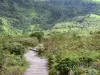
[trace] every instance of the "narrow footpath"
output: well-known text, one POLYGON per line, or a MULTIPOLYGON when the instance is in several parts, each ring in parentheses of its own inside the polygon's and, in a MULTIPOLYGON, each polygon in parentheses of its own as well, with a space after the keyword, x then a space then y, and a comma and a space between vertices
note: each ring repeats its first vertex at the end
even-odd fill
POLYGON ((28 62, 29 60, 29 64, 30 66, 29 67, 24 74, 25 75, 50 75, 48 73, 47 60, 44 58, 39 57, 35 51, 30 51, 32 50, 28 51, 25 55, 25 56, 27 60, 28 62))

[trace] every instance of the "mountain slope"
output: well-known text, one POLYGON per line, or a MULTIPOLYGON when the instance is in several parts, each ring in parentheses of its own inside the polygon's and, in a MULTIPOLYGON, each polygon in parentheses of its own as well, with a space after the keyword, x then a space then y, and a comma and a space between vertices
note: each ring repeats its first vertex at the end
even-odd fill
POLYGON ((43 1, 39 0, 38 1, 36 0, 0 0, 0 15, 1 19, 2 17, 6 19, 8 22, 9 26, 13 26, 12 27, 17 29, 19 30, 23 30, 23 32, 27 33, 30 29, 31 26, 37 26, 43 29, 50 29, 57 23, 71 20, 72 19, 75 17, 80 16, 84 16, 88 14, 95 13, 93 14, 98 14, 98 16, 100 12, 99 7, 100 9, 98 0, 95 1, 91 0, 93 1, 87 0, 89 1, 83 0, 41 0, 43 1), (27 29, 28 27, 29 29, 27 29))

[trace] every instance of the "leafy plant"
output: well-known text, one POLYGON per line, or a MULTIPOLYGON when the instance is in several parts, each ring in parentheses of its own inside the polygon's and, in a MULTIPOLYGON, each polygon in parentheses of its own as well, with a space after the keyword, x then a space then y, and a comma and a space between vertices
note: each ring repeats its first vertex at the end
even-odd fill
POLYGON ((24 46, 22 44, 15 42, 8 42, 4 44, 4 50, 8 50, 11 54, 19 55, 23 56, 23 55, 25 52, 24 46))
POLYGON ((43 32, 36 32, 31 34, 30 33, 30 37, 36 37, 39 41, 40 43, 42 38, 43 38, 44 34, 43 32))

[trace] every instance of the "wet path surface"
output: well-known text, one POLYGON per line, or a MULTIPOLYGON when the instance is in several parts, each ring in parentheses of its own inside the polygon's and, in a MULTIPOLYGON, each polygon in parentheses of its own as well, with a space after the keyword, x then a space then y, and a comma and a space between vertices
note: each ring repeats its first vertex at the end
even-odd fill
POLYGON ((38 54, 34 51, 28 51, 25 55, 25 56, 27 60, 28 61, 29 61, 30 66, 29 67, 24 74, 25 75, 50 75, 48 73, 47 60, 44 58, 40 58, 40 57, 36 55, 38 54))

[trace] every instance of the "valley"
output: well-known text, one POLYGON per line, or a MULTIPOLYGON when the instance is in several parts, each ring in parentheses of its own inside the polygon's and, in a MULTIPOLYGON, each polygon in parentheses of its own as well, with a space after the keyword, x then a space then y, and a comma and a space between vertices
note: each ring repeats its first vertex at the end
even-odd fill
POLYGON ((100 75, 100 0, 0 0, 0 75, 32 75, 82 75, 100 75), (33 48, 37 47, 38 51, 34 52, 35 51, 31 51, 28 49, 35 49, 33 48), (38 73, 40 72, 41 74, 38 73))

